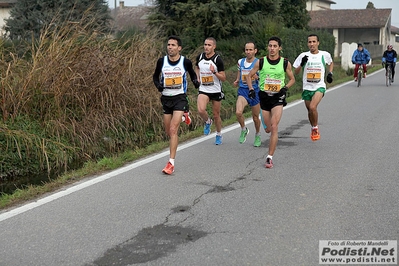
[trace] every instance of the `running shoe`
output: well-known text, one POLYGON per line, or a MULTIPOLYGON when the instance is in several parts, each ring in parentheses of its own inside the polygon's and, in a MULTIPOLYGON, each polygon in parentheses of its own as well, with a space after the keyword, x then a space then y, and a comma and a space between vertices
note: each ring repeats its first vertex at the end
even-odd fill
POLYGON ((210 121, 210 123, 205 123, 204 131, 204 135, 209 135, 211 132, 211 126, 213 122, 212 118, 210 121))
POLYGON ((247 128, 244 130, 242 130, 240 135, 239 142, 240 143, 242 144, 243 143, 246 141, 246 137, 249 132, 249 129, 247 128))
POLYGON ((222 143, 222 136, 220 135, 216 135, 215 144, 217 145, 221 145, 222 143))
POLYGON ((320 139, 320 136, 318 128, 315 128, 311 130, 311 136, 310 136, 312 141, 316 141, 320 139))
POLYGON ((356 78, 355 77, 354 82, 357 82, 359 80, 356 78))
POLYGON ((260 135, 256 135, 255 137, 254 144, 255 147, 260 147, 261 145, 261 139, 260 135))
POLYGON ((168 162, 165 167, 162 171, 164 173, 170 175, 174 172, 174 166, 169 162, 168 162))
POLYGON ((191 119, 188 112, 185 112, 183 115, 183 120, 182 118, 183 122, 184 122, 188 125, 192 124, 191 123, 191 119))
POLYGON ((271 158, 268 157, 266 160, 265 165, 266 168, 272 168, 273 167, 273 163, 271 158))

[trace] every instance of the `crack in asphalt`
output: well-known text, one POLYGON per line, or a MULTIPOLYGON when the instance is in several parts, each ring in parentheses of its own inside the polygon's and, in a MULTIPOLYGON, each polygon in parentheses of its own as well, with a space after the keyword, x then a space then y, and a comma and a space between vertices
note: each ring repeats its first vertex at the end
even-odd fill
MULTIPOLYGON (((171 209, 171 213, 166 216, 163 223, 150 227, 144 228, 131 238, 120 244, 108 250, 100 257, 91 263, 85 266, 103 266, 116 265, 120 266, 129 265, 154 261, 171 253, 176 251, 177 246, 193 242, 209 234, 210 233, 202 231, 189 227, 183 227, 182 224, 195 215, 191 211, 193 207, 200 202, 203 197, 211 193, 224 193, 236 190, 233 185, 237 182, 246 180, 253 172, 258 167, 259 161, 264 159, 264 155, 248 163, 245 168, 248 171, 224 185, 214 185, 206 183, 196 183, 202 185, 208 186, 211 188, 194 199, 191 205, 185 206, 177 206, 171 209), (167 225, 173 223, 175 225, 167 225)), ((279 133, 279 138, 283 139, 292 135, 294 131, 309 123, 307 120, 303 120, 289 127, 279 133)), ((280 141, 279 145, 287 146, 294 145, 293 142, 280 141)), ((258 178, 252 178, 251 181, 263 181, 258 178)))

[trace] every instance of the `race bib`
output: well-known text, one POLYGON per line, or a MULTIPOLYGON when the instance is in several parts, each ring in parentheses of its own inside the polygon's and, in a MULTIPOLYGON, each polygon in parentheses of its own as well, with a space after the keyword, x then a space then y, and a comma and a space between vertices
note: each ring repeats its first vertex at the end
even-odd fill
POLYGON ((321 81, 321 73, 320 69, 308 69, 307 72, 306 76, 307 82, 313 83, 317 83, 321 81))
POLYGON ((206 86, 209 86, 214 85, 214 81, 213 76, 203 76, 201 77, 202 85, 206 86))
POLYGON ((165 86, 168 87, 176 88, 180 88, 180 87, 182 83, 182 77, 180 76, 176 77, 173 77, 165 78, 165 86))
POLYGON ((249 74, 242 74, 241 79, 242 79, 242 83, 245 84, 247 83, 246 79, 248 75, 249 74))
MULTIPOLYGON (((247 83, 246 79, 250 72, 250 70, 242 70, 242 72, 241 79, 243 84, 247 84, 247 83)), ((256 75, 252 76, 251 81, 252 79, 252 84, 255 80, 255 76, 256 75)))
POLYGON ((269 92, 271 92, 276 93, 280 91, 281 87, 281 85, 282 81, 280 80, 267 78, 265 81, 264 90, 264 91, 269 92))
MULTIPOLYGON (((246 74, 245 76, 244 73, 241 77, 243 84, 246 84, 247 83, 246 79, 248 75, 246 74)), ((252 83, 254 83, 256 80, 255 76, 252 76, 251 81, 252 79, 252 83)))

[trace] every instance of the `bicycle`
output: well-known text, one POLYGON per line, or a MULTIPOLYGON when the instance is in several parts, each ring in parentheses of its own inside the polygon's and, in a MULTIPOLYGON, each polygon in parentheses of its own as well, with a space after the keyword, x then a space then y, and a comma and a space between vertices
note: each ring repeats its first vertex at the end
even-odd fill
POLYGON ((363 65, 361 64, 360 63, 357 75, 357 80, 358 84, 357 82, 357 87, 360 87, 361 85, 361 81, 363 77, 363 65))
POLYGON ((391 85, 392 83, 392 64, 394 63, 388 62, 385 64, 387 65, 386 70, 386 85, 387 87, 391 85))

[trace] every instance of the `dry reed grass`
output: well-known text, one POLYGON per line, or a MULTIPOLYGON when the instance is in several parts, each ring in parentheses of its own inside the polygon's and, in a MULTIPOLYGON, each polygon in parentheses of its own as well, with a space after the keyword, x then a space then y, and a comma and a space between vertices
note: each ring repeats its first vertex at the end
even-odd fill
MULTIPOLYGON (((2 60, 0 70, 2 74, 1 85, 0 108, 3 121, 0 125, 4 133, 4 153, 22 150, 40 151, 41 154, 26 154, 27 157, 45 158, 48 143, 62 143, 58 147, 61 151, 74 150, 68 155, 73 158, 57 158, 57 152, 52 152, 53 158, 38 161, 47 162, 43 167, 49 171, 52 167, 49 162, 58 162, 57 167, 72 160, 94 159, 128 149, 144 146, 151 142, 165 139, 161 121, 161 107, 159 101, 159 94, 151 82, 156 60, 162 55, 162 43, 153 35, 136 35, 124 43, 120 43, 116 40, 100 37, 95 32, 90 34, 75 23, 56 32, 46 32, 30 50, 31 58, 19 57, 13 54, 7 56, 12 60, 2 60), (28 120, 38 122, 44 131, 43 136, 37 136, 35 132, 7 129, 18 117, 24 117, 28 120)), ((21 154, 20 159, 25 158, 21 154)))

